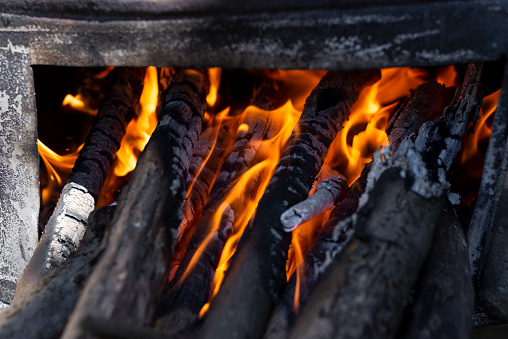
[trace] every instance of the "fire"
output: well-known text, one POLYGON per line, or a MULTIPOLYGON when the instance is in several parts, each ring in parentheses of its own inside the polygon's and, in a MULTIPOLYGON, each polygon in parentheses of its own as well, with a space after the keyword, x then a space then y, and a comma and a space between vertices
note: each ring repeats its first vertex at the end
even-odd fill
POLYGON ((480 118, 475 127, 475 132, 464 140, 459 161, 460 165, 469 168, 468 173, 473 178, 478 179, 481 177, 483 165, 483 155, 480 149, 480 145, 486 141, 490 136, 492 128, 492 118, 497 106, 497 104, 501 89, 484 98, 482 106, 480 110, 480 118))
MULTIPOLYGON (((214 278, 214 287, 212 298, 217 294, 230 260, 236 249, 236 245, 253 214, 272 176, 285 144, 289 138, 293 129, 297 122, 301 112, 295 109, 289 99, 284 105, 273 111, 266 111, 254 106, 248 106, 240 118, 250 115, 269 115, 279 120, 276 124, 281 126, 278 133, 270 139, 260 141, 258 153, 263 155, 263 159, 249 169, 233 183, 230 189, 212 219, 213 230, 200 245, 183 274, 177 285, 182 284, 192 270, 205 249, 218 231, 224 214, 232 206, 241 206, 241 211, 237 211, 233 227, 233 233, 226 242, 214 278)), ((237 133, 241 134, 246 132, 249 127, 245 124, 240 124, 237 133)))
POLYGON ((68 106, 74 109, 74 110, 95 116, 99 110, 90 108, 89 106, 85 104, 83 97, 79 94, 75 96, 71 95, 72 94, 67 94, 64 99, 62 103, 62 106, 68 106))
POLYGON ((123 137, 120 148, 117 153, 117 160, 113 166, 113 172, 118 178, 126 175, 134 169, 138 158, 146 145, 157 124, 157 118, 155 112, 158 101, 158 84, 157 71, 154 66, 149 66, 146 71, 143 90, 140 99, 140 105, 139 116, 128 124, 125 136, 123 137))
POLYGON ((206 98, 207 103, 209 107, 213 107, 216 104, 218 95, 218 90, 220 85, 222 69, 220 68, 214 67, 216 68, 209 68, 208 71, 210 82, 210 86, 209 93, 206 98))
POLYGON ((53 151, 38 139, 37 141, 39 154, 45 166, 48 173, 49 182, 47 186, 43 188, 41 193, 43 205, 46 205, 50 200, 53 193, 61 191, 62 187, 64 186, 64 182, 63 178, 67 177, 72 169, 79 152, 83 145, 80 146, 76 151, 66 155, 59 155, 53 151))

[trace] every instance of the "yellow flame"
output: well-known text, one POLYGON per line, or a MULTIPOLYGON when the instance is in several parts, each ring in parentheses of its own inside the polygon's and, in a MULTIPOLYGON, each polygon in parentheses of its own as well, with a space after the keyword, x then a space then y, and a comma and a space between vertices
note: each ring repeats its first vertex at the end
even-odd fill
POLYGON ((46 187, 42 189, 42 203, 47 204, 53 192, 60 191, 64 184, 61 178, 68 176, 73 167, 79 152, 83 146, 82 144, 76 151, 66 155, 60 155, 48 148, 44 143, 37 139, 37 142, 39 154, 48 172, 49 183, 46 187))
POLYGON ((69 106, 75 110, 95 116, 98 112, 98 110, 96 109, 92 109, 83 101, 83 97, 79 94, 75 96, 71 95, 72 94, 67 94, 64 99, 62 103, 62 106, 69 106))
POLYGON ((214 278, 214 287, 212 298, 217 294, 230 260, 236 249, 236 245, 253 214, 272 176, 284 147, 301 113, 293 107, 292 103, 288 100, 285 105, 273 111, 266 111, 254 106, 250 106, 245 110, 244 115, 250 114, 269 115, 281 122, 273 125, 281 127, 273 138, 261 141, 257 153, 265 157, 252 167, 233 183, 226 196, 212 217, 212 230, 201 244, 192 257, 181 278, 178 282, 177 286, 184 282, 192 271, 204 251, 210 242, 217 235, 224 212, 231 206, 235 206, 242 211, 235 211, 237 215, 233 224, 234 233, 227 241, 222 252, 214 278))
POLYGON ((119 177, 124 176, 133 170, 139 156, 148 142, 149 139, 157 124, 157 118, 155 112, 158 100, 158 89, 157 72, 155 66, 149 66, 146 71, 143 90, 140 99, 140 112, 138 118, 131 120, 127 127, 126 133, 122 140, 120 148, 117 153, 117 160, 113 167, 114 174, 119 177))
POLYGON ((210 87, 209 92, 206 98, 207 103, 209 107, 213 107, 215 104, 217 100, 218 90, 220 85, 222 69, 217 67, 213 68, 209 68, 208 71, 210 83, 210 87))

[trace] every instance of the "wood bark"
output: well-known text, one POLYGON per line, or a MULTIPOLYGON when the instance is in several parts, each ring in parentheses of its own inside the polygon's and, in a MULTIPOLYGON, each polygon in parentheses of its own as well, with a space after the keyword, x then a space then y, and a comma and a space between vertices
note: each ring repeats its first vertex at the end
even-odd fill
POLYGON ((290 138, 269 185, 257 208, 257 212, 243 235, 223 284, 211 307, 200 334, 204 338, 221 338, 235 335, 241 337, 261 337, 269 320, 269 316, 278 300, 281 289, 285 282, 285 263, 292 234, 284 232, 280 219, 281 214, 288 208, 306 198, 314 180, 319 171, 330 144, 348 116, 351 107, 364 87, 373 83, 380 78, 380 71, 340 72, 332 72, 327 73, 307 99, 302 115, 290 138))
POLYGON ((111 164, 115 157, 128 123, 134 115, 135 106, 139 99, 142 87, 144 70, 140 69, 120 68, 114 70, 109 76, 112 83, 111 90, 102 102, 95 120, 75 163, 66 185, 62 191, 56 207, 35 250, 32 258, 17 283, 16 294, 22 296, 44 276, 49 269, 57 266, 75 252, 86 229, 88 216, 93 209, 111 164))
POLYGON ((50 339, 57 338, 61 335, 86 280, 91 270, 90 266, 103 237, 106 228, 110 222, 116 207, 107 206, 96 210, 91 213, 88 222, 88 227, 80 247, 73 256, 59 266, 51 270, 26 294, 22 297, 16 297, 9 309, 0 315, 0 338, 50 339))
POLYGON ((419 266, 423 263, 431 242, 433 227, 437 221, 444 197, 432 199, 424 198, 408 189, 406 180, 400 176, 400 168, 392 168, 382 174, 373 190, 369 192, 369 201, 356 213, 355 236, 340 255, 332 263, 313 289, 309 299, 289 336, 291 338, 390 338, 395 332, 400 318, 412 285, 416 280, 419 266))
POLYGON ((469 248, 469 258, 473 276, 473 282, 476 294, 474 326, 484 326, 489 324, 508 321, 508 311, 506 307, 508 300, 508 294, 505 287, 508 274, 508 266, 505 261, 508 256, 505 241, 508 225, 505 204, 508 198, 508 171, 508 115, 507 108, 508 100, 507 96, 508 76, 505 70, 503 86, 495 114, 489 143, 485 157, 485 161, 479 193, 472 219, 470 223, 467 235, 469 248))
MULTIPOLYGON (((424 124, 415 140, 405 139, 392 159, 386 153, 392 154, 390 148, 375 152, 372 168, 369 174, 365 193, 360 200, 360 206, 351 221, 355 230, 355 236, 340 255, 335 258, 314 289, 300 317, 297 321, 290 337, 308 338, 312 337, 325 338, 336 337, 359 338, 391 338, 395 333, 412 286, 429 248, 434 228, 449 185, 446 181, 445 173, 460 148, 460 143, 470 122, 476 118, 482 99, 481 88, 479 82, 482 64, 470 64, 468 68, 462 88, 458 90, 452 102, 435 122, 424 124), (354 325, 347 320, 351 318, 355 319, 354 325), (389 231, 383 229, 389 225, 389 231)), ((338 230, 349 221, 344 221, 338 226, 338 230)))
POLYGON ((420 271, 409 302, 406 308, 403 320, 396 336, 399 339, 423 339, 432 338, 455 339, 469 338, 471 334, 471 329, 474 295, 465 236, 460 223, 451 204, 448 203, 442 210, 433 238, 430 251, 420 271))
POLYGON ((109 235, 103 243, 104 251, 99 262, 87 282, 62 337, 67 338, 89 337, 82 330, 79 325, 83 319, 90 315, 105 319, 122 320, 134 326, 143 326, 152 321, 157 300, 166 284, 173 247, 181 217, 178 212, 185 195, 185 182, 192 152, 201 131, 208 85, 204 72, 197 70, 181 70, 175 77, 174 81, 161 96, 161 103, 159 107, 159 123, 140 157, 128 185, 121 194, 109 235))
MULTIPOLYGON (((157 322, 158 327, 178 332, 184 329, 197 320, 201 308, 208 300, 213 289, 213 278, 226 241, 234 232, 234 222, 245 206, 245 201, 255 195, 257 183, 255 179, 246 190, 244 194, 230 204, 223 213, 220 225, 214 225, 214 216, 221 207, 225 198, 233 187, 235 182, 250 168, 259 161, 259 152, 261 148, 262 140, 271 138, 278 131, 277 124, 270 113, 249 115, 244 118, 243 123, 249 126, 249 130, 238 134, 229 154, 224 162, 211 190, 209 201, 205 205, 203 213, 197 223, 195 232, 190 241, 179 268, 168 288, 169 293, 161 305, 161 316, 157 322), (183 279, 185 271, 201 244, 206 238, 211 239, 208 244, 203 250, 193 270, 183 279)), ((276 106, 278 93, 278 84, 272 80, 267 80, 258 90, 252 104, 267 111, 273 110, 276 106)))
MULTIPOLYGON (((346 198, 337 205, 332 212, 298 270, 300 270, 301 277, 298 300, 300 305, 304 305, 308 298, 309 294, 321 273, 325 268, 324 264, 341 251, 353 235, 354 231, 351 227, 351 221, 341 225, 341 230, 335 230, 340 221, 345 220, 351 216, 357 209, 360 196, 364 193, 368 174, 372 165, 370 163, 365 166, 360 176, 349 188, 346 198), (340 232, 340 236, 333 235, 336 231, 340 232)), ((446 88, 433 80, 419 86, 392 116, 386 130, 390 145, 397 148, 403 140, 417 133, 423 123, 432 119, 439 115, 450 102, 455 91, 453 88, 446 88)), ((294 304, 296 289, 297 278, 295 273, 286 285, 281 302, 277 307, 272 316, 265 337, 271 339, 287 337, 289 331, 294 322, 297 315, 294 304)))

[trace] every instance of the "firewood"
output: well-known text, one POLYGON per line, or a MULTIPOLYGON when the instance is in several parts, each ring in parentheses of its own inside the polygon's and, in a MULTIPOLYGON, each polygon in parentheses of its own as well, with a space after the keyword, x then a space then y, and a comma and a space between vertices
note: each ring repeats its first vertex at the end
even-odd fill
MULTIPOLYGON (((404 140, 391 160, 389 147, 375 153, 372 168, 368 177, 366 192, 361 197, 358 211, 350 218, 356 234, 340 255, 336 256, 313 290, 289 337, 308 338, 346 337, 351 338, 391 338, 395 334, 411 289, 430 246, 432 235, 449 187, 445 174, 460 148, 460 144, 470 122, 475 119, 481 106, 482 96, 479 80, 482 64, 470 64, 461 90, 457 92, 452 102, 437 121, 424 124, 414 142, 409 139, 404 140)), ((335 237, 339 236, 343 225, 350 221, 345 220, 338 225, 335 237)))
MULTIPOLYGON (((248 115, 242 123, 249 126, 249 130, 238 134, 228 156, 224 162, 211 190, 210 197, 198 222, 196 228, 177 272, 168 288, 169 293, 161 305, 161 316, 156 323, 159 328, 163 328, 177 332, 183 330, 198 319, 199 312, 210 296, 215 271, 225 244, 228 239, 233 233, 234 221, 245 206, 245 202, 256 190, 256 182, 250 183, 252 189, 245 189, 246 194, 230 204, 224 212, 220 226, 216 230, 213 222, 215 213, 220 209, 225 197, 231 190, 236 180, 256 163, 262 140, 271 137, 278 127, 269 113, 258 115, 248 115), (193 270, 183 279, 185 271, 201 244, 207 238, 211 239, 208 244, 203 250, 193 270)), ((278 84, 271 79, 262 84, 253 100, 253 105, 268 111, 272 110, 276 107, 278 92, 278 84)))
POLYGON ((102 101, 101 106, 86 140, 75 163, 67 183, 63 189, 54 211, 36 248, 33 256, 17 283, 16 296, 22 296, 44 276, 49 269, 57 266, 75 252, 86 229, 88 216, 93 209, 111 164, 119 147, 128 123, 134 115, 134 108, 139 99, 142 87, 144 71, 142 69, 120 68, 113 71, 109 76, 113 83, 110 91, 102 101))
POLYGON ((389 121, 386 131, 393 154, 398 150, 401 142, 412 135, 416 135, 421 126, 426 122, 432 120, 438 116, 451 101, 455 92, 453 88, 446 88, 434 81, 429 81, 419 86, 412 94, 392 116, 389 121))
POLYGON ((281 216, 281 222, 285 231, 288 232, 292 232, 298 226, 318 215, 334 207, 345 195, 347 183, 346 179, 341 177, 331 177, 317 185, 317 191, 310 197, 286 210, 281 216))
POLYGON ((458 339, 470 337, 474 295, 465 236, 461 225, 456 216, 452 205, 448 204, 442 211, 434 234, 430 251, 419 274, 411 296, 410 301, 406 308, 404 319, 396 337, 400 339, 406 338, 417 339, 435 338, 458 339))
MULTIPOLYGON (((339 205, 335 207, 301 265, 298 269, 302 278, 300 284, 298 300, 300 305, 304 305, 315 283, 328 262, 343 249, 354 233, 350 222, 342 225, 339 236, 334 236, 335 229, 339 222, 348 218, 357 210, 359 198, 365 190, 366 182, 372 164, 367 164, 359 177, 351 186, 346 197, 339 205)), ((439 115, 450 102, 455 91, 453 88, 447 88, 434 81, 430 81, 417 88, 392 116, 386 130, 391 147, 399 148, 400 142, 416 133, 423 123, 432 119, 439 115)), ((281 302, 273 313, 265 338, 285 338, 297 315, 294 306, 294 299, 296 291, 296 274, 294 274, 286 285, 281 302)))
POLYGON ((340 72, 332 72, 327 73, 310 95, 297 125, 278 164, 273 177, 258 205, 257 212, 243 235, 221 289, 211 305, 208 316, 203 325, 201 336, 207 338, 232 337, 258 337, 262 336, 271 312, 278 300, 281 289, 285 282, 285 264, 292 234, 284 231, 280 219, 281 214, 290 207, 306 198, 326 155, 329 146, 349 114, 350 108, 356 100, 361 90, 379 79, 380 71, 340 72))
MULTIPOLYGON (((474 326, 476 327, 508 322, 508 311, 506 306, 508 302, 508 294, 506 290, 506 286, 508 267, 507 261, 508 253, 505 241, 508 228, 508 219, 505 204, 507 200, 508 152, 508 117, 506 113, 507 91, 502 89, 492 125, 492 131, 485 156, 485 160, 479 192, 474 211, 467 234, 470 261, 475 291, 475 308, 474 326)), ((508 79, 505 72, 503 83, 505 87, 508 79)))
POLYGON ((173 278, 195 230, 196 224, 196 219, 200 216, 207 201, 214 181, 228 151, 231 147, 234 140, 233 129, 236 133, 237 124, 221 124, 219 127, 215 126, 208 127, 201 135, 192 157, 186 187, 191 190, 186 198, 182 207, 183 219, 179 227, 179 235, 172 261, 170 279, 173 278))
POLYGON ((81 245, 74 255, 57 267, 49 271, 28 293, 21 297, 17 297, 8 309, 0 315, 0 338, 51 339, 59 337, 63 331, 69 316, 78 298, 84 284, 91 270, 90 265, 102 239, 106 228, 111 220, 116 207, 106 206, 93 211, 90 215, 86 232, 81 245))
POLYGON ((201 131, 208 83, 204 72, 197 70, 181 70, 176 75, 174 81, 161 96, 161 103, 159 107, 159 123, 139 159, 128 186, 122 192, 112 224, 110 233, 103 243, 105 250, 87 282, 63 334, 63 338, 76 338, 82 335, 79 323, 90 314, 100 318, 126 321, 134 326, 142 326, 152 320, 158 298, 166 284, 177 229, 182 219, 178 211, 185 196, 185 182, 192 152, 201 131))

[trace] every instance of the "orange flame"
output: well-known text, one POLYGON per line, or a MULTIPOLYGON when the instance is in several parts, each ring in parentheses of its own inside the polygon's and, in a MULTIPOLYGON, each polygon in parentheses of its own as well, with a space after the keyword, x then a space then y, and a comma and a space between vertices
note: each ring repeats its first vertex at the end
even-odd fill
MULTIPOLYGON (((192 270, 205 249, 218 231, 224 213, 231 206, 242 206, 241 211, 235 211, 236 216, 233 227, 233 235, 227 240, 220 258, 214 277, 212 299, 218 293, 226 271, 229 266, 230 260, 236 249, 237 244, 256 208, 271 178, 285 146, 297 122, 301 112, 295 109, 289 99, 285 105, 273 111, 266 111, 254 106, 250 106, 244 111, 244 116, 250 114, 262 115, 269 114, 276 119, 280 120, 280 123, 276 123, 280 128, 276 135, 271 139, 263 140, 259 146, 258 154, 262 154, 265 158, 250 168, 238 179, 234 183, 213 217, 213 231, 205 238, 189 263, 179 283, 183 282, 192 270), (251 192, 246 196, 246 192, 251 192)), ((245 127, 240 126, 237 133, 245 133, 245 127)), ((204 314, 208 306, 206 304, 199 314, 204 314)))
POLYGON ((139 156, 148 142, 149 139, 157 124, 157 118, 155 112, 158 100, 158 89, 157 72, 155 66, 149 66, 146 71, 143 90, 140 99, 140 110, 138 118, 131 120, 127 127, 126 133, 122 140, 120 149, 117 152, 117 160, 113 166, 114 174, 119 177, 124 176, 133 170, 139 156))
POLYGON ((213 107, 216 103, 218 96, 218 90, 220 85, 222 69, 217 67, 213 68, 209 68, 208 71, 210 83, 210 87, 209 92, 206 98, 206 101, 209 107, 213 107))
POLYGON ((78 111, 89 114, 93 116, 97 115, 98 111, 97 109, 93 109, 89 107, 84 103, 83 98, 79 93, 75 96, 71 95, 72 94, 67 94, 64 99, 62 103, 62 106, 68 106, 78 111))
MULTIPOLYGON (((459 162, 461 166, 466 166, 466 164, 470 163, 483 164, 483 155, 478 146, 485 140, 488 139, 492 131, 492 127, 489 123, 489 119, 494 113, 496 109, 501 89, 484 98, 482 106, 480 110, 480 118, 473 134, 465 139, 462 146, 462 153, 459 162)), ((475 166, 476 168, 469 171, 472 177, 480 178, 481 176, 483 165, 479 166, 475 166), (472 170, 475 173, 471 173, 472 170)))
POLYGON ((42 189, 42 201, 43 205, 47 204, 51 198, 51 194, 54 192, 59 192, 64 185, 62 178, 68 176, 73 167, 79 152, 83 146, 82 144, 75 152, 65 155, 60 155, 54 152, 38 139, 37 140, 39 154, 45 166, 48 173, 49 182, 47 186, 42 189))

